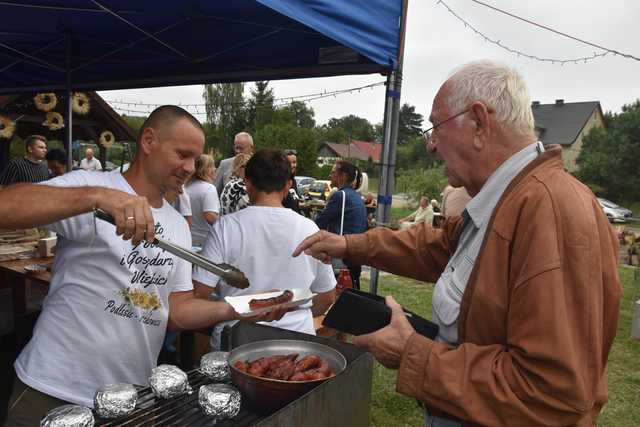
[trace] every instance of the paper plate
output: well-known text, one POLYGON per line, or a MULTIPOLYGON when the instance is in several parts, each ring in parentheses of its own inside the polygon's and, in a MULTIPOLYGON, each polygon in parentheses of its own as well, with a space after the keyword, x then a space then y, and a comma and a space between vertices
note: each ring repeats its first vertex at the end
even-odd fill
POLYGON ((253 299, 265 299, 281 295, 284 290, 278 291, 238 296, 233 296, 225 297, 225 301, 231 305, 237 313, 244 317, 248 317, 269 312, 275 307, 282 307, 287 308, 299 306, 305 304, 311 300, 316 294, 307 289, 289 289, 293 294, 293 300, 284 304, 280 304, 251 311, 249 307, 249 301, 253 299))

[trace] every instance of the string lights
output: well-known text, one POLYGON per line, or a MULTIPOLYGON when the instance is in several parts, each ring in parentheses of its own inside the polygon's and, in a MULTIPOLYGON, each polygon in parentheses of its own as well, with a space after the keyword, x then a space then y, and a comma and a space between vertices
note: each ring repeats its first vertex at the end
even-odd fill
POLYGON ((596 48, 601 50, 601 52, 593 52, 593 55, 567 59, 538 57, 539 56, 526 53, 510 47, 506 45, 500 40, 493 39, 481 32, 470 23, 453 11, 450 6, 442 0, 437 0, 436 5, 440 4, 447 9, 447 11, 464 24, 466 28, 470 28, 476 34, 482 37, 485 41, 493 44, 511 53, 537 61, 563 65, 566 63, 572 63, 577 64, 604 57, 610 54, 623 57, 629 59, 640 61, 638 57, 601 46, 578 38, 523 18, 495 7, 477 0, 470 0, 476 3, 530 24, 562 36, 596 48))
MULTIPOLYGON (((290 105, 294 102, 302 102, 306 103, 325 98, 351 93, 365 89, 371 89, 385 84, 384 81, 357 87, 337 90, 328 92, 326 91, 310 94, 278 98, 274 98, 272 104, 274 108, 284 107, 290 105)), ((122 113, 149 114, 156 108, 164 104, 148 103, 137 101, 106 100, 112 107, 122 113)), ((195 115, 199 115, 206 116, 206 111, 201 111, 206 108, 206 103, 190 104, 185 104, 179 103, 178 105, 195 115)), ((227 105, 248 105, 251 101, 242 100, 244 101, 233 103, 227 103, 227 105)))

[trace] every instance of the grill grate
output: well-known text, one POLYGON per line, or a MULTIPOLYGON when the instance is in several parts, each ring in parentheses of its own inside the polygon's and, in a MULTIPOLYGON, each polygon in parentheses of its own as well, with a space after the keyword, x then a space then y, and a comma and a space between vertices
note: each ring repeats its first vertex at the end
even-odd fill
MULTIPOLYGON (((189 382, 194 392, 169 399, 156 398, 149 387, 139 388, 136 409, 128 416, 113 420, 108 420, 96 418, 96 426, 121 426, 125 427, 148 426, 166 427, 173 426, 196 426, 212 425, 214 419, 207 416, 200 408, 198 402, 198 393, 200 386, 213 383, 210 379, 201 374, 197 369, 187 372, 189 382)), ((255 412, 243 402, 239 414, 232 419, 217 422, 215 426, 250 426, 269 415, 255 412)))

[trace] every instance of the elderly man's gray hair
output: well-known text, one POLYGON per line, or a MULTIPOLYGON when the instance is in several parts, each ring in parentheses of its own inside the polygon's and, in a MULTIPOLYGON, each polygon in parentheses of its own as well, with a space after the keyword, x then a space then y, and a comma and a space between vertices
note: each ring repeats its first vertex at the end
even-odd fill
POLYGON ((517 71, 503 64, 487 60, 468 63, 455 70, 447 82, 450 89, 449 95, 445 101, 447 106, 452 114, 469 107, 474 102, 479 101, 495 109, 496 119, 501 125, 523 135, 531 135, 534 131, 534 123, 529 92, 524 80, 517 71))
POLYGON ((251 146, 255 145, 254 144, 252 136, 249 133, 245 132, 240 132, 236 134, 234 138, 234 142, 240 139, 247 139, 251 146))

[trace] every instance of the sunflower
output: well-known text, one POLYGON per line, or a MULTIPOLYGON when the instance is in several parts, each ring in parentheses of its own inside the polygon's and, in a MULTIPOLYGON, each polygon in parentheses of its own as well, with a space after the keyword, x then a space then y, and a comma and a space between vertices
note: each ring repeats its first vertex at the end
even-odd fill
POLYGON ((56 108, 57 102, 57 98, 55 93, 38 93, 34 98, 34 102, 37 109, 45 112, 49 112, 56 108))
POLYGON ((160 306, 160 302, 157 294, 153 293, 146 292, 141 289, 134 289, 128 288, 121 292, 126 301, 133 305, 141 308, 144 310, 150 310, 152 311, 158 309, 160 306))
POLYGON ((77 114, 81 115, 85 115, 89 112, 90 108, 90 101, 88 96, 84 93, 80 92, 75 92, 72 97, 72 110, 77 114))
POLYGON ((0 116, 0 138, 4 138, 9 139, 13 136, 15 129, 15 122, 14 122, 10 119, 8 117, 0 116))
POLYGON ((99 144, 104 147, 107 148, 111 147, 115 141, 115 137, 113 133, 107 130, 104 130, 100 135, 99 140, 99 144))
POLYGON ((52 131, 60 130, 65 126, 63 117, 60 113, 56 112, 48 112, 46 116, 46 120, 41 124, 48 128, 52 131))

